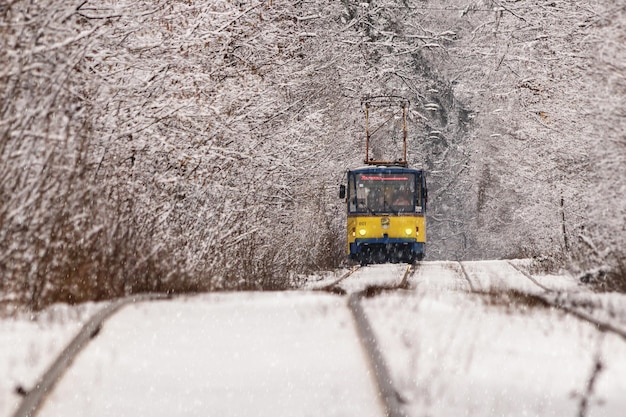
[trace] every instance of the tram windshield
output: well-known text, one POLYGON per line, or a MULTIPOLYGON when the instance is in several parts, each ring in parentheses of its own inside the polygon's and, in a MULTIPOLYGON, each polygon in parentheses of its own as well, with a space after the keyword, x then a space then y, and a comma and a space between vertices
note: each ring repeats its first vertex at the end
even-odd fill
POLYGON ((421 207, 416 207, 416 202, 419 202, 419 190, 416 190, 415 173, 375 173, 356 173, 349 178, 349 211, 355 213, 366 213, 373 214, 390 213, 395 214, 413 212, 421 212, 421 207))

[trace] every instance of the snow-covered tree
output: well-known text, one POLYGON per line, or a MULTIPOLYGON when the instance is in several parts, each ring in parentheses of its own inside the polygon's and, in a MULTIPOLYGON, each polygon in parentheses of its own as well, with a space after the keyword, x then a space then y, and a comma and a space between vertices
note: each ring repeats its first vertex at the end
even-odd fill
POLYGON ((97 1, 18 0, 0 5, 0 265, 1 289, 36 308, 52 300, 81 301, 144 291, 188 291, 245 288, 285 288, 302 272, 337 266, 344 258, 344 207, 335 193, 346 169, 362 164, 364 156, 363 97, 390 94, 405 97, 411 104, 408 119, 410 165, 427 168, 430 188, 429 259, 462 259, 546 255, 592 260, 579 268, 624 269, 625 159, 624 7, 608 1, 465 0, 273 1, 97 1))

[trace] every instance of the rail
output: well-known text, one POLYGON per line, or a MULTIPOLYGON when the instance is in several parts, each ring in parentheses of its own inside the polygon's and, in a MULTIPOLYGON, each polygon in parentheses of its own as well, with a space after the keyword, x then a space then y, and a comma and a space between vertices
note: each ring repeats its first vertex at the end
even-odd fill
POLYGON ((105 320, 122 308, 127 305, 138 302, 165 299, 169 298, 169 296, 160 294, 145 294, 122 298, 115 301, 110 304, 91 317, 89 321, 83 326, 79 332, 37 382, 31 390, 27 391, 19 407, 13 415, 13 417, 31 417, 36 415, 45 400, 47 394, 51 392, 54 387, 79 353, 90 341, 97 336, 101 329, 105 320))
MULTIPOLYGON (((542 305, 558 309, 579 319, 587 322, 593 325, 603 332, 610 332, 620 337, 626 341, 626 330, 609 322, 597 318, 581 310, 566 304, 563 300, 559 301, 558 296, 561 292, 552 289, 543 285, 525 271, 509 261, 506 261, 509 265, 543 291, 540 293, 524 292, 524 295, 542 305), (552 297, 546 296, 549 293, 552 297)), ((463 276, 469 285, 471 293, 482 294, 485 292, 476 288, 462 262, 458 262, 461 268, 463 276)))

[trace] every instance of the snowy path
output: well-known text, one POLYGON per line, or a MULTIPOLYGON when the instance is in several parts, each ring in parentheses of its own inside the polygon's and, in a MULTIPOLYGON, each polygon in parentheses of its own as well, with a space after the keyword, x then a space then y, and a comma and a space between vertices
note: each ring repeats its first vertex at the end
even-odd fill
POLYGON ((269 293, 244 295, 240 294, 203 296, 166 302, 143 303, 127 307, 107 322, 97 339, 82 353, 46 402, 39 416, 209 416, 304 416, 315 415, 338 416, 382 416, 383 412, 374 383, 358 341, 349 311, 341 297, 320 294, 269 293))
MULTIPOLYGON (((385 287, 398 284, 407 265, 373 265, 338 283, 347 296, 316 292, 210 294, 127 306, 106 321, 98 336, 82 351, 46 401, 38 416, 183 416, 208 415, 231 416, 381 416, 386 414, 366 354, 361 345, 347 301, 369 286, 385 287)), ((561 310, 548 307, 525 294, 540 294, 571 302, 617 325, 626 323, 626 297, 618 294, 597 294, 587 291, 568 276, 529 276, 522 263, 499 261, 475 262, 425 262, 410 276, 407 289, 371 293, 358 301, 364 311, 389 372, 402 412, 409 417, 433 416, 622 416, 626 406, 626 341, 561 310)), ((21 356, 17 349, 2 346, 10 361, 0 358, 0 369, 11 376, 9 383, 0 381, 0 417, 9 417, 20 400, 12 390, 15 385, 33 386, 33 374, 42 372, 41 363, 24 378, 24 368, 14 366, 21 356)), ((338 274, 310 282, 308 289, 320 288, 337 280, 338 274)), ((20 337, 34 344, 36 336, 20 337)))

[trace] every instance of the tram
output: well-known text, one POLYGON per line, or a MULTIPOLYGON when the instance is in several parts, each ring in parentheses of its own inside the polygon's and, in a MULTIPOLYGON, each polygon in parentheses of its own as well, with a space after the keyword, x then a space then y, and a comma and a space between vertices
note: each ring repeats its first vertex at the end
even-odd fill
POLYGON ((366 102, 366 153, 365 166, 347 171, 347 184, 340 185, 339 196, 346 201, 347 211, 347 255, 364 266, 371 263, 404 262, 411 263, 422 260, 425 256, 426 230, 425 218, 427 199, 426 175, 424 170, 409 168, 406 159, 406 109, 408 102, 402 101, 404 121, 404 157, 395 161, 381 161, 368 158, 370 137, 367 121, 368 102, 366 102))

